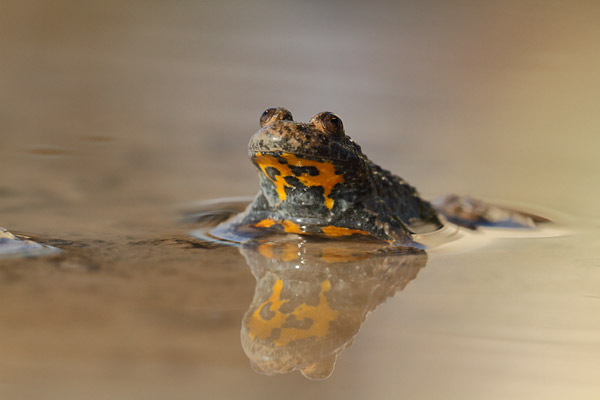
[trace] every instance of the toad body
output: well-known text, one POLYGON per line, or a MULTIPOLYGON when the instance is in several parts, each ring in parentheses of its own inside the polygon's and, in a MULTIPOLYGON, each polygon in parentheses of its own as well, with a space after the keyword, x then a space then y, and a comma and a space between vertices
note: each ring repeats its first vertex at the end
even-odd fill
POLYGON ((307 123, 294 121, 290 112, 284 108, 269 108, 260 117, 260 128, 251 138, 248 146, 249 156, 259 172, 260 192, 248 208, 234 219, 219 226, 213 231, 215 235, 222 236, 223 231, 247 227, 334 238, 353 236, 364 236, 400 244, 411 242, 411 234, 434 231, 443 225, 431 204, 421 198, 416 190, 401 178, 380 167, 368 159, 358 144, 345 134, 341 119, 331 112, 322 112, 316 115, 307 123))

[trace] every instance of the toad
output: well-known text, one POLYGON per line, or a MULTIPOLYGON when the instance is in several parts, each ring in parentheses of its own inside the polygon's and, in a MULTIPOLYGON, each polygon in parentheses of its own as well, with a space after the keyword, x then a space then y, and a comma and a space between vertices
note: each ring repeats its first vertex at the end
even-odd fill
POLYGON ((360 146, 346 134, 342 120, 332 112, 320 112, 307 123, 294 121, 291 112, 284 108, 268 108, 260 118, 260 128, 250 139, 248 147, 249 155, 259 174, 260 192, 244 212, 216 227, 211 233, 215 236, 228 239, 241 237, 239 232, 281 232, 335 238, 355 236, 373 238, 399 245, 413 245, 413 234, 433 232, 444 226, 438 211, 453 222, 473 228, 477 223, 496 222, 499 217, 517 221, 519 225, 530 225, 534 222, 529 216, 479 202, 477 207, 473 207, 474 199, 452 196, 434 206, 420 196, 416 189, 401 178, 375 164, 362 151, 360 146), (490 215, 497 220, 489 220, 490 215))

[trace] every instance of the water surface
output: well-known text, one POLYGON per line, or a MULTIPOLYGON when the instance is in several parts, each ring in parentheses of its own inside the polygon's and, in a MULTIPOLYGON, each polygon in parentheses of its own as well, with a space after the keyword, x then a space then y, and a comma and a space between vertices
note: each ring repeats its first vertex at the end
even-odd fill
POLYGON ((600 127, 599 7, 595 2, 523 1, 489 5, 470 1, 385 4, 288 2, 189 2, 173 4, 154 1, 84 3, 68 1, 8 1, 0 14, 0 158, 0 226, 66 250, 63 254, 30 260, 0 260, 0 397, 5 398, 289 398, 318 398, 595 399, 600 396, 600 225, 598 148, 600 127), (232 196, 251 196, 258 189, 255 171, 247 158, 246 145, 264 108, 283 105, 302 121, 323 110, 335 111, 369 157, 408 180, 430 198, 453 191, 519 206, 556 217, 556 235, 480 234, 428 252, 426 264, 406 286, 369 313, 351 345, 338 355, 335 370, 327 381, 310 381, 297 372, 271 377, 260 375, 251 368, 239 335, 255 293, 256 278, 237 248, 201 244, 186 235, 194 226, 178 222, 179 213, 195 201, 232 196))

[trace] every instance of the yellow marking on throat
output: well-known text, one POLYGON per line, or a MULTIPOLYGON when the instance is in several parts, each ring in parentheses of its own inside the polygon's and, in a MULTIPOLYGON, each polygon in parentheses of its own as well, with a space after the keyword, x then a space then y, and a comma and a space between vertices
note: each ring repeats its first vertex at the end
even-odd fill
POLYGON ((257 153, 254 160, 266 176, 275 184, 278 195, 282 202, 286 199, 285 187, 293 187, 285 181, 286 177, 292 176, 296 178, 303 184, 309 187, 318 186, 323 187, 325 200, 324 205, 331 210, 335 201, 329 197, 334 186, 338 183, 344 182, 343 175, 335 173, 335 167, 331 162, 325 161, 316 161, 299 158, 292 154, 288 153, 284 153, 280 156, 288 162, 288 164, 283 164, 275 157, 271 155, 265 155, 261 153, 257 153), (289 165, 300 167, 314 167, 319 171, 319 175, 313 176, 305 172, 299 176, 294 175, 289 165), (269 166, 275 169, 280 173, 274 179, 269 176, 266 171, 269 166))
POLYGON ((261 339, 266 339, 270 337, 274 329, 280 329, 280 335, 272 342, 279 347, 284 346, 293 341, 311 337, 323 337, 329 332, 329 323, 337 319, 338 312, 331 309, 326 298, 325 293, 331 289, 331 284, 329 280, 324 280, 321 284, 321 288, 318 305, 314 306, 307 305, 303 303, 288 313, 283 313, 279 311, 282 305, 290 301, 288 300, 281 300, 281 291, 283 287, 283 281, 278 278, 273 286, 273 291, 270 298, 261 304, 251 316, 248 323, 249 335, 252 340, 256 338, 261 339), (306 329, 291 327, 282 327, 290 316, 294 316, 297 321, 308 319, 312 320, 312 324, 306 329), (269 311, 274 313, 273 317, 267 320, 263 319, 260 313, 263 308, 269 304, 269 311))

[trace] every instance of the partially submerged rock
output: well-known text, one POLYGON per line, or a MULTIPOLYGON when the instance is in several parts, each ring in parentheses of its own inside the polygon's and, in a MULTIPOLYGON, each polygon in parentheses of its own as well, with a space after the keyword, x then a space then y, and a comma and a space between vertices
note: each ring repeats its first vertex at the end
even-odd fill
POLYGON ((0 227, 0 258, 19 257, 35 257, 55 253, 60 251, 59 249, 51 246, 40 244, 28 239, 18 237, 13 234, 4 228, 0 227))
POLYGON ((525 212, 492 204, 467 196, 462 196, 450 194, 436 199, 432 203, 435 209, 440 213, 445 216, 448 221, 471 229, 475 229, 479 226, 489 226, 515 228, 532 228, 541 223, 550 222, 546 218, 525 212))

